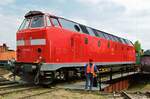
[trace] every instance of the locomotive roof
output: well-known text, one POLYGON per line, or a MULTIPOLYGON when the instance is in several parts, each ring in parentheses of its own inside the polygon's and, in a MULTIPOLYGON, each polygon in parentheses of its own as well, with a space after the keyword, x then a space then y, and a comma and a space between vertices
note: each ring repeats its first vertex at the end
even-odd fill
POLYGON ((29 12, 25 14, 25 18, 35 15, 44 15, 44 13, 40 11, 29 11, 29 12))
MULTIPOLYGON (((99 31, 107 34, 112 35, 116 37, 122 38, 123 39, 128 40, 128 39, 123 38, 115 35, 113 34, 111 34, 107 32, 102 31, 98 29, 90 27, 91 26, 83 25, 85 26, 99 31)), ((77 24, 81 24, 80 23, 73 21, 62 17, 54 16, 56 15, 52 15, 48 14, 53 17, 60 18, 73 22, 77 24)), ((129 40, 131 43, 132 43, 133 46, 133 43, 129 40)))
MULTIPOLYGON (((43 14, 50 15, 52 17, 61 18, 75 23, 80 24, 76 22, 65 18, 56 16, 48 13, 44 13, 41 11, 29 11, 29 12, 25 14, 25 18, 36 15, 45 15, 43 14)), ((97 30, 101 32, 103 32, 107 34, 112 35, 117 37, 119 36, 114 35, 103 31, 102 31, 98 29, 97 29, 84 25, 84 26, 97 30)), ((126 38, 119 37, 120 38, 124 39, 126 38)), ((133 44, 130 40, 129 41, 133 44)), ((126 40, 128 40, 127 38, 126 40)))

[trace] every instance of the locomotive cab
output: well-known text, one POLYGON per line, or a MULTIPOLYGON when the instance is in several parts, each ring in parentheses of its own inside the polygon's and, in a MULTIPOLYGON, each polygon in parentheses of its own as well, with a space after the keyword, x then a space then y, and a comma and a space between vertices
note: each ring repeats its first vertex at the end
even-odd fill
POLYGON ((16 65, 18 69, 19 73, 18 74, 23 80, 28 82, 33 83, 40 84, 39 79, 44 83, 48 84, 52 82, 53 78, 53 72, 47 70, 47 67, 49 67, 45 65, 46 63, 50 63, 54 61, 54 58, 51 56, 54 56, 52 52, 53 49, 51 45, 51 42, 53 38, 52 35, 54 36, 54 30, 56 33, 56 31, 58 32, 61 26, 57 18, 57 17, 46 14, 39 11, 29 11, 25 16, 25 18, 22 23, 18 30, 17 35, 17 61, 16 65), (41 67, 41 63, 43 63, 42 65, 41 67))
POLYGON ((46 52, 44 52, 44 51, 46 47, 46 21, 43 19, 45 19, 45 15, 41 12, 37 11, 31 11, 25 15, 25 18, 20 27, 17 33, 17 60, 18 62, 33 63, 37 61, 39 59, 43 58, 44 62, 44 56, 46 52))
POLYGON ((23 80, 33 83, 31 82, 37 82, 37 79, 35 79, 36 76, 40 74, 38 74, 39 69, 38 64, 40 62, 45 62, 49 59, 48 58, 46 55, 50 54, 48 50, 45 50, 50 46, 47 46, 46 34, 47 30, 46 31, 47 22, 46 18, 47 16, 43 13, 39 11, 31 11, 25 15, 25 18, 22 23, 17 33, 17 68, 19 68, 20 69, 20 73, 18 73, 18 75, 22 74, 21 72, 25 72, 24 73, 21 78, 23 78, 23 80))

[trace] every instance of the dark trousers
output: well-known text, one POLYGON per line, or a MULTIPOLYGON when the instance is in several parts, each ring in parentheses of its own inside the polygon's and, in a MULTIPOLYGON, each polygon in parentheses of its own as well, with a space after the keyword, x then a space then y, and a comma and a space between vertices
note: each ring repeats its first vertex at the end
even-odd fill
POLYGON ((93 81, 94 79, 92 74, 91 73, 87 73, 89 74, 86 74, 86 78, 85 89, 93 90, 92 89, 93 85, 93 81))
POLYGON ((98 83, 97 85, 97 77, 94 77, 93 82, 93 87, 97 87, 98 83))

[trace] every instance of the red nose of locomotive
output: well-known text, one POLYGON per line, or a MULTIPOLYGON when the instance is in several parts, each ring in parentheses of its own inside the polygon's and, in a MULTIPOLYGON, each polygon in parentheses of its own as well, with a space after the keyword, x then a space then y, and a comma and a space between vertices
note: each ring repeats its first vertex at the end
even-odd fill
POLYGON ((45 32, 46 33, 45 27, 44 14, 38 11, 34 11, 27 13, 25 16, 25 18, 19 29, 17 33, 17 61, 20 62, 31 62, 29 63, 37 62, 40 58, 44 59, 45 53, 44 51, 46 46, 46 41, 45 34, 46 36, 45 32))

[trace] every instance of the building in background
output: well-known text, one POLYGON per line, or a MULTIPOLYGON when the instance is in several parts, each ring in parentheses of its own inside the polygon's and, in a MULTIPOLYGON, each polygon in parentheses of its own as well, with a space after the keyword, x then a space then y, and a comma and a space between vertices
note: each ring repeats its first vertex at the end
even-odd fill
POLYGON ((16 59, 16 51, 12 50, 10 50, 8 46, 6 44, 2 44, 1 46, 0 44, 0 64, 2 64, 8 61, 8 60, 15 59, 16 59))

